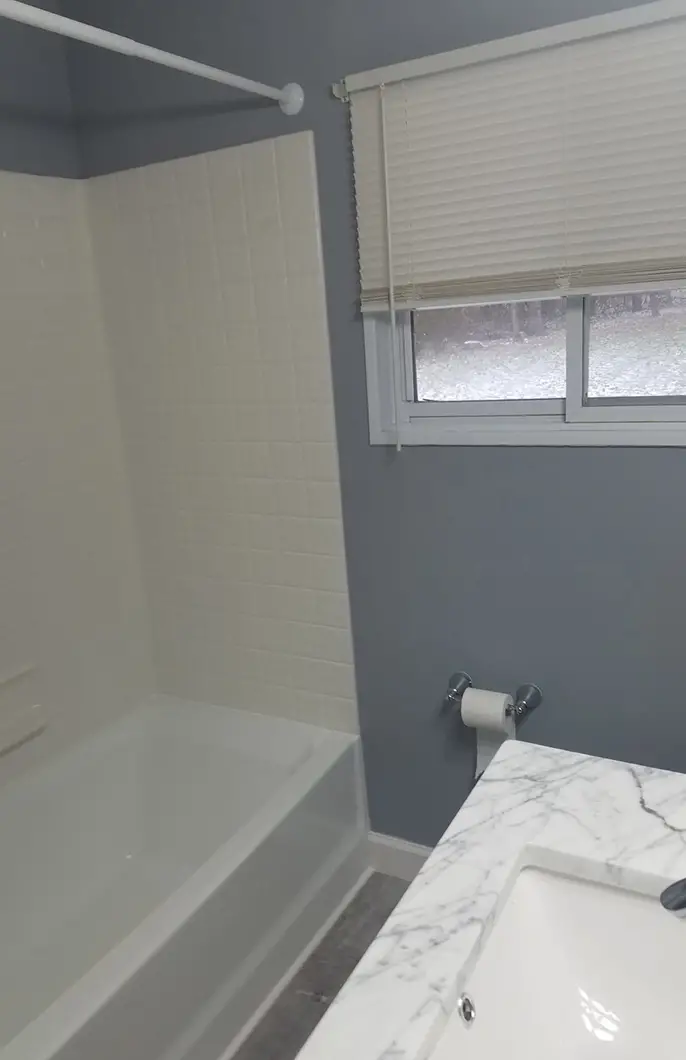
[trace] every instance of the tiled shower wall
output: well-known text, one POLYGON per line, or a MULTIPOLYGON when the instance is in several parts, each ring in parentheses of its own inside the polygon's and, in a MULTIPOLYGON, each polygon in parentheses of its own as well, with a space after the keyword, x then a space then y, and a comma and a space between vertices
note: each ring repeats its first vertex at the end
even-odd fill
POLYGON ((49 722, 45 734, 2 759, 0 783, 125 710, 153 689, 146 616, 118 418, 100 318, 88 224, 85 185, 77 181, 0 172, 0 517, 0 723, 32 704, 42 704, 49 722), (7 680, 28 667, 25 677, 7 680))
POLYGON ((181 696, 260 710, 353 731, 357 722, 313 144, 311 133, 302 133, 96 178, 87 183, 106 327, 126 445, 152 623, 155 662, 160 689, 181 696))

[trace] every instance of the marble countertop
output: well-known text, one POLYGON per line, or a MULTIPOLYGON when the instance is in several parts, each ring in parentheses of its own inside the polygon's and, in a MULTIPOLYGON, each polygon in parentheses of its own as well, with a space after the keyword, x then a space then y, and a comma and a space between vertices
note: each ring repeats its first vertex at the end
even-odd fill
POLYGON ((686 776, 514 741, 506 741, 299 1056, 299 1060, 424 1060, 432 1051, 474 965, 519 870, 526 864, 569 873, 599 882, 618 884, 657 897, 666 884, 686 875, 686 776))

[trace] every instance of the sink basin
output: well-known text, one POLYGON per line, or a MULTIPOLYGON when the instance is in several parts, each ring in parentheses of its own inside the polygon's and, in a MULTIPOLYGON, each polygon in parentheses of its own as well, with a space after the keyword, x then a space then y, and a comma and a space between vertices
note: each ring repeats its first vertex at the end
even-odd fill
POLYGON ((601 1056, 617 1060, 660 1060, 683 1055, 686 1039, 686 1005, 683 998, 686 979, 686 924, 664 910, 657 899, 528 867, 520 872, 475 968, 464 989, 474 1005, 475 1019, 467 1027, 457 1011, 452 1015, 430 1060, 573 1060, 595 1060, 601 1056))

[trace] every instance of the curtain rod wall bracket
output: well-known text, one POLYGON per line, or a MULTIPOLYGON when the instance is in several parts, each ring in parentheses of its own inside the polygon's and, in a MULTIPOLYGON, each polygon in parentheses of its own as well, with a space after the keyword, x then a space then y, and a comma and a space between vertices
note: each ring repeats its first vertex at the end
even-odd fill
POLYGON ((339 81, 331 85, 331 91, 334 98, 341 102, 348 103, 351 101, 347 90, 345 81, 339 81))

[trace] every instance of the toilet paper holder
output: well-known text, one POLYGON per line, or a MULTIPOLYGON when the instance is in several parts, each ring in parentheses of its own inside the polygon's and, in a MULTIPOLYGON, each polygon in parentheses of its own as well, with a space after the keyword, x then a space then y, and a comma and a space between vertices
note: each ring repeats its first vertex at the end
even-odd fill
MULTIPOLYGON (((507 710, 507 714, 520 721, 535 710, 542 702, 543 697, 540 689, 536 684, 528 683, 520 686, 517 690, 515 696, 515 701, 507 710)), ((443 703, 443 709, 455 709, 459 710, 464 692, 473 685, 472 680, 465 672, 460 671, 455 673, 450 677, 443 703)))

